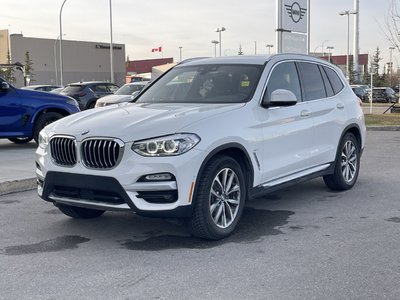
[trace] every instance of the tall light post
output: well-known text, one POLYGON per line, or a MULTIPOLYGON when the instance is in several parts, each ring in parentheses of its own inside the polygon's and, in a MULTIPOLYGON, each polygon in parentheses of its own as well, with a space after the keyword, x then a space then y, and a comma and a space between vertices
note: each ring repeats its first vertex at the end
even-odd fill
POLYGON ((216 32, 219 33, 219 56, 222 56, 222 48, 221 37, 221 33, 224 31, 226 31, 226 28, 224 27, 220 27, 222 28, 217 28, 216 32))
POLYGON ((327 46, 326 48, 328 51, 328 61, 331 62, 331 53, 334 48, 333 46, 327 46))
POLYGON ((214 44, 214 57, 216 57, 217 49, 216 51, 217 45, 218 43, 219 45, 219 41, 213 40, 210 42, 214 44))
POLYGON ((182 59, 182 48, 184 47, 180 46, 179 47, 179 60, 181 63, 182 59))
POLYGON ((111 0, 109 0, 109 4, 110 18, 109 16, 110 22, 110 72, 111 74, 110 78, 112 83, 114 83, 114 71, 113 46, 113 39, 112 20, 112 7, 111 0))
POLYGON ((325 55, 325 48, 324 47, 325 43, 329 41, 330 40, 324 40, 322 43, 322 53, 324 57, 325 55))
POLYGON ((60 9, 59 19, 60 33, 59 35, 60 39, 60 85, 63 86, 63 61, 62 42, 62 38, 63 34, 62 33, 62 13, 63 7, 65 3, 68 0, 64 0, 60 9))
POLYGON ((267 44, 266 46, 268 49, 268 53, 270 56, 271 52, 271 48, 272 48, 275 46, 271 44, 267 44))
POLYGON ((339 15, 342 16, 347 16, 347 46, 346 65, 346 76, 348 81, 350 82, 349 71, 349 59, 350 51, 349 47, 350 41, 350 22, 349 17, 350 19, 350 14, 357 14, 357 11, 351 10, 347 10, 345 11, 339 12, 339 15))
MULTIPOLYGON (((56 49, 57 43, 60 38, 60 36, 58 36, 54 43, 54 57, 55 73, 55 82, 56 86, 58 82, 58 78, 57 63, 57 51, 56 49)), ((64 35, 65 37, 65 34, 64 35)))
POLYGON ((390 86, 393 86, 392 81, 392 72, 393 68, 392 67, 392 51, 396 48, 392 46, 390 48, 389 46, 390 54, 390 61, 389 65, 390 79, 390 86))

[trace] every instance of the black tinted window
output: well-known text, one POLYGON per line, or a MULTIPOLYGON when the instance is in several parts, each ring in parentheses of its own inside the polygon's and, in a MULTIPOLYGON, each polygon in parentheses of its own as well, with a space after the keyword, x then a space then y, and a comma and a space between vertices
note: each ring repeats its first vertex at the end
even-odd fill
POLYGON ((142 93, 137 103, 158 103, 167 102, 190 103, 238 103, 248 101, 252 95, 258 83, 262 69, 262 65, 246 65, 210 64, 212 65, 182 66, 174 68, 157 81, 149 88, 142 93))
POLYGON ((334 92, 331 84, 325 72, 322 67, 323 66, 319 66, 320 72, 322 76, 326 92, 327 96, 330 97, 334 95, 334 92))
POLYGON ((81 91, 83 88, 83 86, 79 85, 71 85, 66 87, 65 87, 62 92, 66 94, 75 93, 81 91))
POLYGON ((302 85, 304 93, 304 100, 307 101, 325 98, 326 96, 325 88, 322 77, 317 64, 309 63, 305 63, 301 62, 303 63, 298 63, 299 69, 301 75, 302 81, 302 85))
POLYGON ((336 72, 329 68, 325 67, 323 67, 328 77, 333 89, 335 94, 339 93, 343 88, 344 86, 338 75, 337 76, 336 72))
POLYGON ((287 63, 282 63, 278 65, 274 68, 268 81, 266 94, 265 95, 263 101, 268 101, 271 99, 271 95, 275 90, 282 89, 288 90, 294 93, 298 101, 301 101, 302 97, 301 96, 301 92, 299 80, 296 66, 295 66, 294 62, 285 62, 287 63))

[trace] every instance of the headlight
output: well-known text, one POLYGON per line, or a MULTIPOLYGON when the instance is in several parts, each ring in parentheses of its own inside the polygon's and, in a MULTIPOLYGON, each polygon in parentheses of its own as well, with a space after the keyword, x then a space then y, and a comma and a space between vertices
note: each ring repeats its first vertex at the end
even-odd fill
POLYGON ((195 145, 199 143, 200 139, 197 135, 193 134, 177 134, 135 142, 132 146, 132 150, 139 154, 143 156, 174 156, 182 154, 192 149, 195 145))
POLYGON ((40 131, 39 136, 39 147, 43 149, 45 149, 48 145, 49 141, 49 137, 47 133, 46 133, 44 129, 40 131))

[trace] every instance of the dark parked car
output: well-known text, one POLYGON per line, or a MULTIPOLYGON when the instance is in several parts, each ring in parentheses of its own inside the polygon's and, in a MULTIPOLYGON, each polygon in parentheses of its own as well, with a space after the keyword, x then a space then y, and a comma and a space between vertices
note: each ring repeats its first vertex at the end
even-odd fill
POLYGON ((61 88, 61 86, 55 85, 30 85, 32 86, 27 86, 20 88, 23 89, 34 90, 38 91, 42 91, 49 92, 55 89, 60 88, 61 88))
POLYGON ((351 87, 353 91, 362 102, 369 102, 369 94, 367 90, 363 87, 359 86, 351 86, 351 87))
POLYGON ((69 97, 53 94, 46 92, 36 91, 16 88, 0 77, 0 138, 7 138, 11 141, 18 144, 26 143, 34 139, 38 142, 39 132, 47 125, 57 120, 69 115, 80 111, 78 105, 77 101, 69 97))
POLYGON ((385 102, 389 103, 392 102, 396 102, 397 100, 395 93, 395 92, 392 88, 388 87, 376 87, 378 88, 373 88, 373 94, 372 92, 373 98, 373 102, 385 102))
POLYGON ((87 82, 73 83, 69 84, 61 91, 60 95, 66 95, 72 97, 78 101, 81 110, 89 109, 95 107, 96 101, 100 98, 104 96, 110 95, 115 93, 119 88, 118 86, 112 83, 108 82, 103 82, 96 81, 92 82, 87 82))

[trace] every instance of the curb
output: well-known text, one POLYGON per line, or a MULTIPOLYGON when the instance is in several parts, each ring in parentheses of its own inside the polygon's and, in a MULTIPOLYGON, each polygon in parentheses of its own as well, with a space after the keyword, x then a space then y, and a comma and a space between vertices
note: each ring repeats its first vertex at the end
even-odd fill
POLYGON ((0 182, 0 196, 12 193, 27 191, 36 189, 37 187, 36 177, 32 178, 27 178, 15 180, 10 181, 0 182))
POLYGON ((400 131, 400 126, 368 126, 367 129, 367 131, 400 131))

